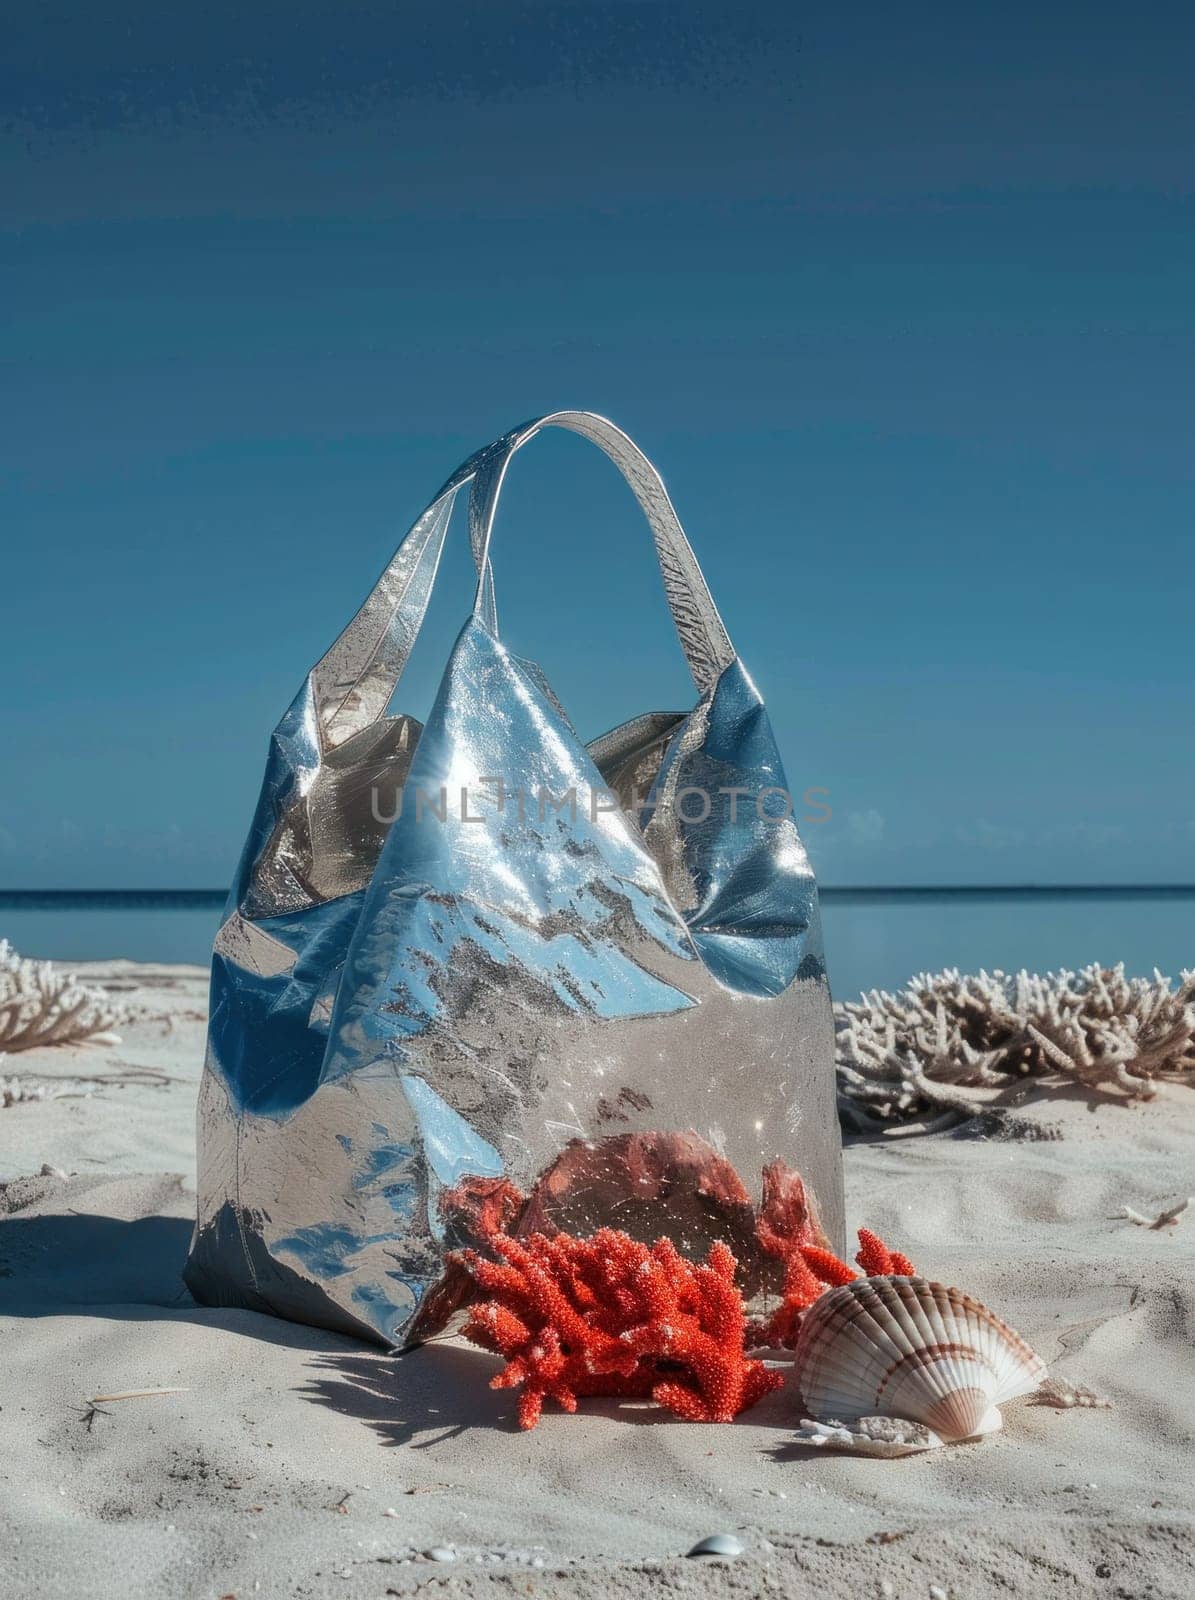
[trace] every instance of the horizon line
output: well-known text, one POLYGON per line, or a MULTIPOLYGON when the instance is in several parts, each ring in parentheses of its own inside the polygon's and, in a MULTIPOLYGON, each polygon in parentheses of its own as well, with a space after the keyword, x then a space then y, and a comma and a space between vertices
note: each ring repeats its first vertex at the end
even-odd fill
MULTIPOLYGON (((1027 883, 903 884, 818 884, 818 896, 897 896, 912 897, 985 895, 989 896, 1064 895, 1104 896, 1153 895, 1181 897, 1195 894, 1195 883, 1027 883)), ((150 897, 212 901, 228 899, 229 889, 218 887, 146 887, 108 888, 0 888, 0 903, 38 899, 48 900, 131 899, 150 897)))

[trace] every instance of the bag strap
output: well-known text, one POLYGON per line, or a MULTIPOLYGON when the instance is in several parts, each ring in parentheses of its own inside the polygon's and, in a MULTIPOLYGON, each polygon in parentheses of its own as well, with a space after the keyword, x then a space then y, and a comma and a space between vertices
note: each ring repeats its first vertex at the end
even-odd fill
POLYGON ((359 611, 309 674, 319 742, 325 752, 380 720, 414 646, 429 603, 456 496, 466 484, 472 484, 469 515, 471 541, 479 578, 473 613, 496 635, 497 617, 489 552, 497 506, 507 469, 515 453, 547 425, 567 428, 597 443, 621 471, 651 525, 670 610, 695 683, 704 695, 736 655, 659 473, 627 435, 602 416, 582 411, 562 411, 526 422, 475 453, 452 474, 413 525, 359 611))
POLYGON ((474 475, 469 504, 470 535, 479 577, 475 611, 496 635, 497 623, 490 554, 495 516, 506 473, 515 453, 547 426, 566 428, 597 444, 616 465, 637 499, 651 528, 668 603, 685 657, 700 694, 709 691, 736 654, 659 472, 628 435, 603 416, 585 411, 560 411, 532 420, 508 434, 484 452, 474 475))
POLYGON ((457 493, 476 476, 487 456, 505 443, 507 435, 471 455, 446 481, 409 530, 360 609, 310 673, 320 747, 325 751, 341 744, 381 719, 408 661, 426 615, 457 493))

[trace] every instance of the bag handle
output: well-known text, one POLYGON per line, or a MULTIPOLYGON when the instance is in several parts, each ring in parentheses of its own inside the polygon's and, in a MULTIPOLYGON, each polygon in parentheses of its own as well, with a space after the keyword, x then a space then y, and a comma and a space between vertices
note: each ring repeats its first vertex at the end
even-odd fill
MULTIPOLYGON (((406 666, 426 615, 457 493, 475 477, 488 455, 505 444, 506 436, 477 451, 456 469, 411 527, 358 612, 309 674, 320 746, 327 752, 380 720, 406 666)), ((492 580, 486 585, 492 596, 492 580)))
POLYGON ((479 579, 474 611, 496 635, 497 621, 490 556, 494 522, 506 473, 515 454, 545 427, 567 428, 598 445, 617 467, 637 499, 651 528, 669 607, 691 674, 700 693, 707 693, 736 654, 699 565, 658 470, 632 440, 610 420, 593 412, 568 410, 549 414, 516 428, 484 452, 473 477, 469 506, 470 535, 479 579))
POLYGON ((417 519, 357 613, 309 674, 319 747, 326 753, 380 720, 409 658, 427 610, 459 484, 442 491, 417 519))
POLYGON ((565 427, 597 443, 621 471, 651 525, 670 610, 695 684, 704 695, 736 655, 659 473, 629 437, 608 420, 588 411, 559 411, 523 424, 473 454, 452 474, 412 526, 357 614, 311 671, 310 681, 320 747, 327 752, 381 719, 414 646, 429 603, 456 496, 466 484, 472 484, 469 516, 471 541, 479 578, 473 613, 496 635, 497 617, 489 552, 497 506, 506 471, 515 453, 545 426, 565 427))

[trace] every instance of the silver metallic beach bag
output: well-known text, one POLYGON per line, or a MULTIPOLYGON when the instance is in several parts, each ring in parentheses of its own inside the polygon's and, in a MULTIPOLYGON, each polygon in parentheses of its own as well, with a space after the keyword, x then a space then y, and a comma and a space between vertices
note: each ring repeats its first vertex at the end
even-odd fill
POLYGON ((789 1166, 801 1172, 832 1242, 842 1246, 841 1150, 835 1109, 832 1024, 814 879, 799 838, 766 711, 728 637, 658 473, 611 422, 587 412, 561 412, 524 424, 475 455, 454 474, 416 522, 357 616, 313 670, 273 734, 260 800, 214 949, 207 1058, 199 1105, 199 1215, 185 1279, 200 1302, 253 1308, 398 1345, 429 1335, 456 1307, 447 1251, 498 1224, 515 1232, 612 1226, 701 1255, 715 1236, 748 1255, 765 1164, 774 1200, 789 1166), (508 653, 499 639, 489 552, 497 500, 512 456, 546 425, 566 427, 598 444, 627 478, 650 523, 671 612, 700 698, 689 713, 648 712, 585 745, 537 667, 508 653), (424 617, 455 498, 466 485, 479 589, 425 725, 386 709, 424 617))

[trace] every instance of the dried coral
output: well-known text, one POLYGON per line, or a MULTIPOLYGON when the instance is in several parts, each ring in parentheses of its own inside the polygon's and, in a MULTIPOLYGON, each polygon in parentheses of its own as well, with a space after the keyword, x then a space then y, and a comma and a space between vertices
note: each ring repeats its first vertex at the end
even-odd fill
POLYGON ((839 1111, 847 1126, 861 1132, 911 1123, 921 1129, 948 1125, 985 1112, 998 1111, 1021 1098, 1033 1079, 1051 1085, 1078 1083, 1094 1094, 1147 1099, 1164 1080, 1195 1086, 1195 972, 1183 971, 1177 988, 1158 972, 1153 979, 1127 978, 1122 964, 1108 969, 1094 964, 1077 972, 962 975, 957 969, 917 976, 898 995, 879 990, 837 1007, 839 1111))
MULTIPOLYGON (((805 1311, 830 1287, 855 1280, 855 1270, 832 1253, 813 1200, 800 1174, 778 1159, 765 1166, 758 1213, 733 1168, 694 1135, 650 1134, 568 1146, 527 1197, 506 1178, 467 1176, 441 1193, 437 1215, 449 1253, 445 1274, 422 1307, 415 1337, 428 1338, 469 1301, 464 1337, 505 1358, 494 1387, 520 1387, 519 1426, 534 1428, 548 1398, 571 1412, 585 1395, 646 1396, 688 1420, 728 1421, 781 1382, 779 1376, 745 1354, 749 1348, 794 1346, 805 1311), (554 1212, 569 1201, 581 1173, 603 1193, 637 1199, 636 1223, 686 1224, 686 1248, 697 1253, 690 1207, 677 1213, 669 1202, 673 1186, 707 1198, 701 1225, 720 1224, 741 1248, 737 1257, 724 1236, 711 1242, 703 1265, 690 1261, 665 1237, 651 1245, 607 1227, 585 1237, 563 1230, 554 1212), (747 1319, 742 1297, 782 1283, 779 1298, 769 1315, 747 1319), (684 1184, 669 1185, 670 1160, 683 1175, 684 1184)), ((858 1260, 865 1274, 913 1274, 911 1262, 862 1229, 858 1260)))
POLYGON ((1142 1213, 1135 1208, 1127 1204, 1123 1206, 1121 1214, 1123 1218, 1139 1226, 1144 1226, 1156 1232, 1168 1227, 1176 1226, 1193 1202, 1193 1197, 1185 1197, 1173 1205, 1165 1208, 1152 1217, 1142 1213))
POLYGON ((745 1356, 743 1303, 735 1281, 737 1262, 725 1243, 712 1244, 704 1266, 686 1261, 667 1239, 649 1247, 616 1230, 602 1229, 590 1238, 535 1234, 521 1241, 500 1233, 489 1240, 497 1262, 468 1249, 456 1256, 486 1298, 471 1306, 464 1336, 503 1357, 506 1363, 491 1385, 521 1388, 518 1413, 521 1428, 534 1428, 547 1398, 571 1412, 584 1395, 648 1396, 686 1420, 728 1421, 781 1383, 782 1375, 745 1356))
POLYGON ((105 1043, 120 1042, 109 1030, 123 1019, 123 1013, 100 991, 83 984, 51 963, 22 959, 6 940, 0 940, 0 1051, 17 1051, 42 1046, 90 1040, 105 1043))
POLYGON ((7 1079, 0 1078, 0 1107, 8 1108, 16 1104, 63 1098, 65 1093, 61 1086, 51 1086, 43 1084, 34 1085, 24 1082, 15 1076, 7 1079))

